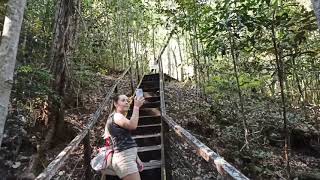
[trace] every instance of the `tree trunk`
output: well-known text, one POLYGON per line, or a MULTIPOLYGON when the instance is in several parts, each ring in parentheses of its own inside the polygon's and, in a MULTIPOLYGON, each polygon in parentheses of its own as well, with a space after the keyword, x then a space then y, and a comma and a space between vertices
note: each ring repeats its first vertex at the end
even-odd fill
POLYGON ((177 80, 179 80, 178 73, 179 75, 178 70, 177 59, 175 53, 176 52, 172 49, 171 49, 174 59, 174 64, 175 62, 174 67, 176 71, 176 76, 177 80))
POLYGON ((179 53, 181 64, 180 62, 181 70, 181 81, 184 81, 184 65, 182 55, 181 49, 179 36, 177 36, 177 41, 179 53))
MULTIPOLYGON (((205 85, 206 81, 205 77, 204 68, 206 64, 206 58, 204 54, 202 53, 201 53, 202 57, 204 63, 203 64, 200 64, 200 58, 199 59, 198 65, 199 63, 200 65, 199 69, 200 73, 199 71, 199 81, 201 86, 200 93, 202 98, 204 97, 205 93, 205 85)), ((203 45, 200 41, 198 44, 199 44, 199 48, 198 53, 202 52, 203 52, 203 45)))
POLYGON ((207 70, 206 72, 207 76, 207 82, 210 82, 210 73, 211 67, 210 62, 214 61, 212 60, 212 56, 210 56, 210 59, 208 56, 207 63, 207 68, 206 66, 207 70))
POLYGON ((2 143, 4 128, 8 111, 10 96, 13 80, 13 75, 16 61, 16 57, 18 48, 19 37, 21 29, 21 23, 22 25, 24 11, 26 4, 26 0, 9 0, 7 6, 7 14, 4 22, 1 40, 0 51, 0 111, 0 148, 2 143))
POLYGON ((167 49, 167 53, 168 67, 168 75, 171 76, 171 61, 170 52, 170 48, 167 49))
POLYGON ((113 48, 111 48, 112 62, 112 70, 115 71, 116 69, 115 70, 116 66, 115 68, 116 64, 115 66, 115 60, 113 48))
POLYGON ((274 10, 273 16, 273 20, 271 25, 273 48, 274 46, 274 52, 276 59, 277 72, 280 85, 281 97, 283 116, 284 127, 283 127, 285 134, 285 142, 284 147, 286 164, 286 168, 287 178, 290 179, 290 174, 289 155, 289 134, 287 124, 286 109, 286 105, 284 89, 283 76, 283 63, 281 57, 280 55, 279 57, 279 52, 277 42, 274 24, 276 10, 274 10))
POLYGON ((317 19, 318 28, 320 29, 320 0, 311 0, 313 7, 314 12, 317 19))
POLYGON ((72 51, 75 36, 74 36, 76 25, 77 20, 75 16, 76 12, 76 7, 80 4, 79 0, 58 0, 56 8, 55 23, 53 40, 50 59, 52 61, 52 65, 51 70, 55 79, 52 82, 52 88, 54 93, 49 96, 49 129, 46 135, 44 142, 39 147, 37 156, 35 158, 32 170, 36 175, 41 171, 43 166, 41 162, 44 157, 45 152, 50 148, 50 145, 54 137, 63 139, 65 134, 64 115, 64 100, 67 83, 68 78, 67 75, 68 60, 72 51))
POLYGON ((135 57, 134 55, 135 59, 133 60, 136 60, 136 76, 134 77, 137 77, 137 83, 139 83, 140 79, 140 73, 139 66, 138 57, 139 59, 138 51, 139 53, 138 48, 138 41, 137 43, 138 39, 137 40, 138 36, 138 33, 137 31, 136 40, 134 40, 134 45, 135 53, 135 57))
POLYGON ((153 25, 152 30, 152 34, 153 32, 152 37, 152 46, 153 50, 154 60, 153 59, 154 63, 152 64, 156 65, 157 63, 156 55, 155 46, 155 31, 154 33, 155 29, 153 25))
POLYGON ((50 115, 50 120, 54 120, 56 121, 57 135, 62 135, 63 138, 64 130, 64 102, 65 91, 68 79, 67 74, 67 67, 69 62, 70 54, 71 50, 72 52, 74 38, 73 33, 74 33, 75 23, 74 14, 75 16, 75 5, 77 5, 79 0, 59 0, 58 3, 57 15, 57 20, 55 24, 52 53, 51 60, 53 63, 52 71, 54 76, 54 81, 52 82, 52 86, 54 91, 59 98, 55 97, 51 97, 51 103, 52 103, 50 115))
MULTIPOLYGON (((193 56, 192 54, 190 57, 189 56, 190 53, 191 55, 190 50, 193 48, 189 48, 189 43, 187 42, 189 42, 191 38, 189 39, 188 40, 188 35, 186 32, 185 39, 185 52, 186 56, 185 63, 188 67, 189 65, 189 59, 191 57, 192 60, 193 56)), ((187 80, 191 79, 190 78, 190 75, 189 70, 188 70, 185 75, 186 75, 187 80)))
POLYGON ((131 45, 129 34, 129 28, 127 25, 127 30, 126 37, 127 35, 126 39, 127 51, 127 59, 129 65, 131 62, 131 51, 130 50, 131 48, 130 43, 131 45))
POLYGON ((231 29, 228 30, 229 35, 229 39, 230 43, 231 52, 233 64, 234 75, 236 79, 238 93, 239 99, 240 108, 241 112, 242 120, 244 128, 245 134, 245 145, 248 146, 249 144, 248 138, 249 132, 247 122, 245 117, 244 106, 244 102, 240 85, 239 78, 238 68, 237 66, 239 54, 235 52, 235 46, 234 48, 235 43, 234 36, 231 31, 231 29))
POLYGON ((194 42, 194 41, 190 36, 191 42, 190 40, 192 51, 193 67, 194 75, 194 79, 196 86, 197 91, 198 89, 198 79, 197 66, 197 62, 196 58, 197 58, 194 42))

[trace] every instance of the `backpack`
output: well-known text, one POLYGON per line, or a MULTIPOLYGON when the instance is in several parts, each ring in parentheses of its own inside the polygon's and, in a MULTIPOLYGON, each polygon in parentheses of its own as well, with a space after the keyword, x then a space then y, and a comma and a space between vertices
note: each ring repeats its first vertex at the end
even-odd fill
POLYGON ((106 169, 110 169, 112 168, 111 166, 112 162, 112 158, 114 151, 112 147, 113 146, 110 146, 110 138, 109 136, 106 140, 106 145, 98 150, 98 154, 92 159, 90 163, 92 168, 96 171, 101 171, 106 169))
MULTIPOLYGON (((106 126, 105 140, 105 146, 101 148, 99 148, 98 153, 91 161, 90 163, 92 168, 96 171, 103 171, 107 170, 108 174, 112 175, 115 174, 112 168, 112 159, 114 151, 113 146, 111 143, 112 141, 110 134, 107 129, 108 129, 106 126)), ((113 121, 113 114, 112 114, 108 117, 111 117, 113 121)), ((109 121, 109 118, 108 119, 109 121)))

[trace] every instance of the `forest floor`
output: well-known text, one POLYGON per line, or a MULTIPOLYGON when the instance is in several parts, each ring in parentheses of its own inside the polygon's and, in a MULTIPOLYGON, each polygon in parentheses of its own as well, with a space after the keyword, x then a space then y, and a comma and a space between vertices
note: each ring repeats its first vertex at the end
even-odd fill
MULTIPOLYGON (((199 98, 195 95, 196 90, 184 83, 176 82, 167 83, 165 90, 167 110, 168 115, 172 117, 176 122, 189 131, 209 147, 223 157, 251 179, 285 179, 286 175, 285 170, 285 162, 283 157, 284 143, 283 122, 280 107, 278 103, 267 98, 261 98, 257 96, 245 99, 245 116, 250 130, 249 141, 249 147, 243 147, 245 143, 243 125, 237 110, 236 100, 231 101, 227 99, 219 102, 214 102, 208 96, 204 99, 199 98)), ((307 106, 308 119, 306 119, 302 110, 298 108, 289 108, 287 115, 289 124, 291 145, 290 164, 292 176, 296 179, 320 179, 320 106, 307 106)))
MULTIPOLYGON (((278 104, 266 98, 253 97, 246 99, 245 111, 248 124, 250 128, 249 148, 242 148, 244 144, 242 123, 236 110, 236 104, 232 101, 225 100, 218 103, 211 101, 209 97, 204 100, 197 97, 193 88, 183 83, 175 82, 166 83, 165 92, 168 115, 183 127, 188 130, 213 150, 217 152, 251 179, 281 179, 285 177, 283 153, 283 142, 282 119, 278 104)), ((37 147, 43 138, 46 131, 45 118, 41 118, 41 108, 34 109, 34 114, 12 108, 6 124, 3 146, 0 151, 0 177, 5 180, 29 177, 33 178, 30 174, 26 174, 30 169, 37 147)), ((288 114, 289 126, 291 130, 291 170, 295 177, 307 179, 319 179, 320 165, 320 107, 310 105, 307 110, 309 118, 305 119, 301 109, 295 108, 290 108, 288 114)), ((44 167, 65 147, 86 123, 92 113, 94 113, 105 94, 109 91, 119 74, 106 76, 98 75, 92 80, 98 83, 82 92, 76 106, 71 106, 66 111, 65 119, 70 130, 65 139, 52 146, 46 154, 46 159, 43 163, 44 167)), ((66 162, 66 166, 60 170, 54 179, 83 179, 84 170, 83 155, 83 147, 81 144, 66 162)), ((109 113, 104 113, 103 117, 91 134, 91 141, 94 152, 103 144, 101 136, 104 128, 104 118, 109 113)), ((129 77, 122 80, 118 89, 121 94, 130 94, 129 77)), ((73 95, 68 95, 71 104, 75 103, 73 95)), ((203 177, 199 179, 211 179, 212 176, 203 177)))

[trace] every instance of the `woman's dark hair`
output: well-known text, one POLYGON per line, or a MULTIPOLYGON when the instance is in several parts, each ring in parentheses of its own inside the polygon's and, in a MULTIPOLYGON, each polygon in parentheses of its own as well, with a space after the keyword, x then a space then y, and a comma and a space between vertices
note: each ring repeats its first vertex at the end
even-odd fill
POLYGON ((117 109, 116 108, 114 104, 115 103, 117 103, 119 99, 120 95, 121 94, 115 94, 112 98, 112 103, 111 107, 112 105, 111 112, 113 112, 117 109))

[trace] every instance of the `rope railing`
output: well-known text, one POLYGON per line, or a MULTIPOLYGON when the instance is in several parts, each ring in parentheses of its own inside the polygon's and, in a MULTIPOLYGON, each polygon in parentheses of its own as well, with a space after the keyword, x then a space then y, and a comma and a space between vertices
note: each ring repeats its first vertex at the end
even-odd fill
MULTIPOLYGON (((72 152, 79 146, 80 142, 85 140, 89 141, 89 136, 88 136, 90 131, 94 126, 97 123, 102 111, 103 111, 106 106, 112 95, 117 89, 117 87, 123 78, 129 71, 132 67, 138 60, 134 60, 136 61, 132 61, 128 68, 127 68, 117 80, 116 82, 105 96, 103 100, 100 104, 98 108, 82 131, 66 146, 46 168, 43 172, 36 177, 36 180, 46 180, 51 179, 62 166, 64 163, 69 157, 72 152)), ((86 157, 90 160, 91 157, 86 157)))
POLYGON ((208 164, 213 169, 217 170, 219 174, 225 178, 229 179, 242 180, 248 180, 248 178, 239 171, 233 166, 226 161, 220 156, 186 130, 179 125, 170 117, 166 113, 164 94, 164 77, 162 61, 160 56, 159 66, 160 86, 161 112, 162 122, 161 121, 162 127, 162 131, 161 135, 162 139, 162 179, 173 179, 170 175, 170 171, 165 167, 166 162, 165 153, 164 155, 165 148, 169 147, 164 147, 166 143, 165 140, 166 127, 170 128, 177 135, 185 142, 189 144, 195 151, 194 152, 199 156, 203 158, 208 164))

